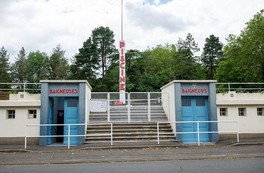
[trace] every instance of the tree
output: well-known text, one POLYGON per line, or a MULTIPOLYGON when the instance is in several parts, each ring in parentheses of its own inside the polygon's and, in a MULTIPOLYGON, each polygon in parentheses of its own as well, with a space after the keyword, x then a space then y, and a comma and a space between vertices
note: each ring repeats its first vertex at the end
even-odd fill
POLYGON ((174 79, 174 70, 173 57, 174 57, 176 53, 176 49, 174 45, 171 45, 168 44, 164 45, 159 45, 155 48, 152 49, 149 54, 148 57, 145 58, 146 62, 146 67, 147 73, 151 74, 151 77, 154 79, 158 77, 161 82, 161 84, 165 84, 169 82, 174 79), (153 74, 155 74, 158 76, 153 76, 153 74))
POLYGON ((264 82, 264 28, 264 10, 262 10, 259 12, 247 23, 247 27, 242 32, 240 36, 242 38, 238 39, 238 43, 239 42, 241 46, 240 55, 241 55, 240 64, 241 65, 247 66, 246 71, 246 72, 248 76, 247 81, 262 82, 264 82))
POLYGON ((6 83, 11 82, 10 71, 9 59, 9 55, 7 51, 3 46, 0 50, 0 80, 1 82, 5 82, 6 83))
POLYGON ((210 35, 209 38, 206 38, 201 59, 203 65, 207 71, 207 79, 214 79, 215 72, 218 64, 223 56, 223 44, 219 42, 219 37, 215 37, 214 35, 210 35))
POLYGON ((110 27, 105 27, 99 26, 101 27, 95 28, 92 32, 92 40, 94 45, 95 43, 97 50, 97 54, 98 54, 101 65, 100 64, 101 70, 101 76, 104 77, 106 73, 107 69, 110 65, 111 61, 111 57, 113 54, 113 53, 117 52, 117 51, 114 45, 115 40, 114 39, 114 35, 113 31, 108 28, 110 27))
POLYGON ((69 66, 67 59, 65 57, 65 51, 63 50, 62 49, 60 45, 57 45, 56 48, 54 48, 50 57, 50 67, 49 78, 52 79, 60 80, 65 79, 68 77, 70 67, 69 66))
POLYGON ((49 58, 46 53, 38 51, 34 52, 30 52, 28 56, 28 62, 27 75, 28 73, 27 81, 31 83, 37 83, 41 80, 45 80, 49 78, 49 58))
POLYGON ((11 70, 12 68, 12 78, 13 82, 22 83, 28 82, 27 81, 27 76, 28 68, 29 68, 27 64, 27 55, 25 50, 24 47, 22 47, 17 56, 15 63, 13 64, 11 70))
POLYGON ((79 53, 75 55, 73 59, 73 63, 71 66, 71 70, 72 76, 71 74, 71 79, 81 79, 88 80, 92 85, 96 83, 95 82, 97 77, 97 72, 99 68, 99 63, 97 51, 96 46, 92 41, 91 37, 90 37, 83 43, 83 47, 79 49, 79 53))
POLYGON ((204 77, 204 73, 202 69, 200 64, 197 63, 197 57, 193 54, 199 51, 198 45, 190 33, 188 33, 185 40, 183 40, 180 38, 176 46, 177 47, 177 51, 174 57, 174 73, 175 79, 193 80, 194 79, 203 79, 204 77))
MULTIPOLYGON (((238 79, 244 79, 240 82, 264 82, 264 29, 263 31, 264 25, 264 10, 259 11, 247 24, 246 28, 242 31, 239 36, 230 35, 228 39, 228 43, 224 49, 224 55, 225 61, 229 62, 221 64, 222 67, 217 69, 217 80, 223 82, 223 75, 220 74, 226 73, 221 70, 228 68, 228 66, 232 66, 233 74, 236 74, 238 79), (222 79, 218 77, 222 75, 222 79)), ((236 80, 232 82, 237 82, 236 80)), ((225 77, 228 78, 228 76, 225 77)))
POLYGON ((215 76, 218 81, 225 82, 244 82, 245 77, 244 72, 245 70, 242 68, 238 66, 237 66, 229 60, 222 60, 218 65, 218 67, 215 76))
POLYGON ((195 56, 194 57, 194 53, 199 52, 200 50, 197 43, 195 41, 193 37, 190 33, 188 33, 185 40, 182 40, 180 37, 176 46, 178 50, 183 56, 184 57, 191 62, 196 62, 197 60, 195 56))

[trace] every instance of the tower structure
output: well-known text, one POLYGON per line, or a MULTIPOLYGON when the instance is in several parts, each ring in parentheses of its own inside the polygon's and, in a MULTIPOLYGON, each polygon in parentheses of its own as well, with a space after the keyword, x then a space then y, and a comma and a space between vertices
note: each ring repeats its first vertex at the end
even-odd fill
POLYGON ((119 103, 121 104, 125 104, 126 102, 126 72, 125 64, 126 66, 125 57, 125 43, 123 35, 124 35, 123 12, 123 0, 121 0, 121 39, 119 43, 119 103))

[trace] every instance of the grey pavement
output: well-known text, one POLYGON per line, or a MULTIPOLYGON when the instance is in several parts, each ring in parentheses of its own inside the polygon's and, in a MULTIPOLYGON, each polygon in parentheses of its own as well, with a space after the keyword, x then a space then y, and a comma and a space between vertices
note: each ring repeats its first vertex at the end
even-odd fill
POLYGON ((160 161, 183 160, 204 160, 250 158, 264 158, 264 145, 260 143, 252 145, 225 145, 223 144, 207 145, 198 146, 194 145, 183 145, 166 147, 165 145, 162 147, 157 146, 137 148, 132 147, 127 149, 120 147, 99 149, 101 148, 75 147, 69 150, 65 147, 48 147, 30 146, 31 150, 0 150, 0 166, 13 165, 31 165, 54 164, 69 164, 92 163, 102 163, 125 162, 139 162, 160 161))

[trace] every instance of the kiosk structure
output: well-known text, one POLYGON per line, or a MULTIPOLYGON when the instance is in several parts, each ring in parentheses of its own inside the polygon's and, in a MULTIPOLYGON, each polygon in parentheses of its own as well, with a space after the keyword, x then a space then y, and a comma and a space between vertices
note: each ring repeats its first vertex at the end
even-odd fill
POLYGON ((85 139, 86 123, 88 118, 89 112, 89 108, 88 104, 91 91, 91 87, 86 80, 42 80, 41 83, 41 104, 40 135, 45 137, 40 137, 40 145, 45 146, 50 145, 55 143, 59 144, 66 145, 70 142, 70 145, 79 145, 84 143, 85 139), (73 136, 69 138, 69 134, 73 136), (56 136, 58 137, 51 137, 56 136))
POLYGON ((197 143, 197 141, 202 142, 216 142, 218 139, 218 133, 212 133, 218 131, 217 115, 216 98, 216 81, 212 80, 175 80, 161 88, 162 92, 166 92, 170 93, 170 110, 167 114, 171 122, 176 122, 171 124, 173 129, 176 134, 176 139, 185 143, 197 143))

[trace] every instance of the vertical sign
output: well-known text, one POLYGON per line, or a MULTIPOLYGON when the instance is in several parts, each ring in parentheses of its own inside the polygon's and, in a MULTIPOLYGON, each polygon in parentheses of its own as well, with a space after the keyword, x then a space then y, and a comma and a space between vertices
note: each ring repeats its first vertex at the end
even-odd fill
POLYGON ((119 64, 119 95, 120 103, 118 104, 125 104, 126 99, 125 96, 126 85, 125 68, 125 43, 124 41, 120 41, 119 47, 120 51, 119 64))

